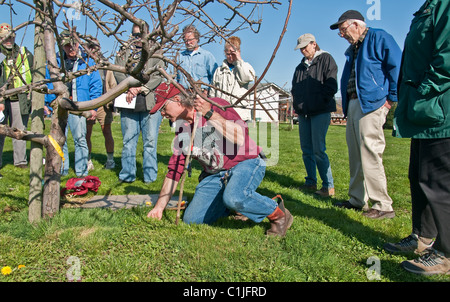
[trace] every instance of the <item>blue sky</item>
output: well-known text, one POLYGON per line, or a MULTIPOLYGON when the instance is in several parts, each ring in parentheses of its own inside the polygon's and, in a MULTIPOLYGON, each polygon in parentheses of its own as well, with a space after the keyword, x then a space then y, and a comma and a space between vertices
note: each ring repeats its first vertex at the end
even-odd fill
MULTIPOLYGON (((286 89, 290 89, 293 72, 302 58, 300 51, 294 51, 297 38, 304 33, 310 33, 314 34, 321 48, 331 53, 338 65, 338 78, 344 65, 344 52, 349 45, 347 41, 337 35, 337 31, 330 30, 329 26, 338 20, 339 16, 348 9, 354 9, 360 11, 366 19, 368 26, 383 29, 392 34, 401 49, 414 14, 426 0, 347 0, 343 1, 329 0, 293 0, 291 14, 286 32, 280 47, 272 64, 263 82, 272 82, 286 89)), ((260 12, 263 22, 260 32, 256 35, 248 30, 242 31, 237 34, 242 40, 242 57, 254 67, 258 76, 262 74, 270 59, 279 39, 288 11, 288 0, 279 0, 283 4, 274 9, 268 6, 260 12)), ((223 44, 216 43, 203 46, 213 53, 219 63, 224 59, 223 52, 223 44)), ((19 15, 12 15, 13 25, 17 25, 30 17, 29 7, 22 10, 16 10, 19 15)), ((32 48, 33 38, 33 30, 29 27, 23 40, 25 46, 32 48)), ((0 11, 0 22, 10 22, 11 18, 8 8, 3 7, 0 11)), ((113 45, 111 41, 101 39, 103 50, 112 49, 113 45)), ((222 10, 214 11, 214 20, 219 22, 223 19, 222 10)), ((86 20, 82 18, 76 25, 80 28, 84 26, 86 20)), ((16 42, 21 44, 23 33, 19 32, 16 42)), ((96 29, 88 25, 88 32, 95 35, 96 29)), ((199 26, 200 31, 206 31, 205 27, 199 26)))

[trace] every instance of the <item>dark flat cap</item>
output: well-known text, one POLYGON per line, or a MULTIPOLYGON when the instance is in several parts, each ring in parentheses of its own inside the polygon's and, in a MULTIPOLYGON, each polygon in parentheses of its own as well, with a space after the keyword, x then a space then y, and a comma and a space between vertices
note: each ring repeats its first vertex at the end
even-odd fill
POLYGON ((338 21, 330 26, 330 30, 331 28, 333 30, 338 29, 339 25, 343 23, 348 20, 353 19, 364 21, 366 21, 365 20, 361 13, 355 10, 348 10, 341 15, 338 21))

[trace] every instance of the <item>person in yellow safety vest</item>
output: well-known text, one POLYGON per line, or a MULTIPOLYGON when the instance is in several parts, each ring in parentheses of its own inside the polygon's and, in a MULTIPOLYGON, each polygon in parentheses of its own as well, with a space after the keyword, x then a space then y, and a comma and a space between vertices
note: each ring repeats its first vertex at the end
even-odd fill
MULTIPOLYGON (((0 87, 7 85, 6 89, 11 89, 16 88, 32 83, 32 74, 34 59, 32 54, 24 47, 19 47, 15 42, 15 35, 10 25, 3 22, 0 26, 0 55, 3 59, 0 65, 0 87)), ((22 130, 26 130, 31 109, 31 101, 29 93, 25 92, 17 95, 13 95, 0 101, 0 109, 4 116, 2 124, 8 124, 12 127, 22 130)), ((26 141, 13 139, 13 161, 15 167, 23 168, 27 168, 27 163, 26 141)), ((0 135, 0 169, 2 166, 2 158, 5 136, 0 135)))

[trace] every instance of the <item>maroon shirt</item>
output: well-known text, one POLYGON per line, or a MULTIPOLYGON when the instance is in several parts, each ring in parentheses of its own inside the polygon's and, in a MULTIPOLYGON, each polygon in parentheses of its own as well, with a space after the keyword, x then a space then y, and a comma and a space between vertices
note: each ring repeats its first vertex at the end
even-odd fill
MULTIPOLYGON (((247 125, 240 117, 236 111, 231 107, 223 110, 213 104, 212 109, 226 120, 233 121, 242 127, 245 137, 245 143, 241 146, 230 142, 202 116, 201 120, 198 124, 193 144, 191 156, 199 162, 207 173, 214 174, 224 170, 228 170, 244 160, 256 158, 262 150, 254 141, 250 138, 247 125)), ((179 129, 176 132, 176 136, 174 140, 174 152, 169 161, 166 177, 178 181, 183 173, 186 157, 188 153, 193 125, 186 121, 180 125, 178 120, 179 129)), ((218 98, 210 98, 216 103, 220 105, 229 105, 228 101, 218 98)))

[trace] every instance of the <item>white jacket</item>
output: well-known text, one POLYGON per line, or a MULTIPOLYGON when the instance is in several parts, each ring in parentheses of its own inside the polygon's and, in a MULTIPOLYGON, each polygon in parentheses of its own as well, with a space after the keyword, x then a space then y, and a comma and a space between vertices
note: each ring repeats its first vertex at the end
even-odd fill
MULTIPOLYGON (((217 88, 239 97, 245 94, 248 91, 249 83, 255 80, 255 72, 252 66, 248 63, 242 60, 238 60, 232 71, 225 60, 224 60, 221 66, 216 69, 211 85, 217 88)), ((250 102, 243 99, 237 106, 244 106, 248 109, 238 108, 234 108, 244 121, 251 120, 251 115, 250 102)), ((218 97, 226 100, 231 104, 238 100, 218 90, 212 88, 209 94, 213 97, 218 97)), ((250 100, 250 96, 245 99, 250 100)))

